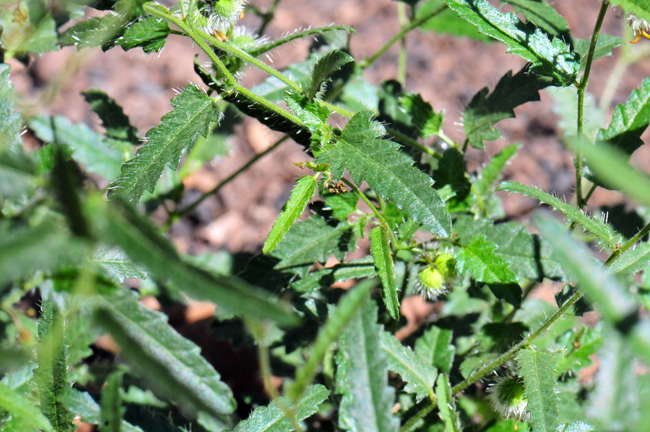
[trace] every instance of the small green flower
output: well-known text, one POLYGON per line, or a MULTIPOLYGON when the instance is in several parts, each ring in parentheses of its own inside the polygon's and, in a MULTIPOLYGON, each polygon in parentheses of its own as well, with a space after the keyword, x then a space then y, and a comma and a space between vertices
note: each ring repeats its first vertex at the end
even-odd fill
POLYGON ((226 37, 232 30, 235 23, 243 17, 244 8, 248 0, 181 0, 186 11, 189 7, 188 17, 194 25, 200 28, 207 33, 221 39, 227 39, 226 37))
POLYGON ((518 377, 499 377, 496 382, 489 387, 487 391, 489 394, 488 398, 493 409, 505 419, 515 419, 521 421, 527 421, 530 415, 527 411, 527 400, 524 395, 524 388, 523 384, 518 377))
POLYGON ((446 293, 447 289, 444 285, 444 279, 442 274, 438 269, 431 266, 426 266, 425 268, 421 269, 418 275, 417 288, 419 293, 428 299, 434 300, 446 293))

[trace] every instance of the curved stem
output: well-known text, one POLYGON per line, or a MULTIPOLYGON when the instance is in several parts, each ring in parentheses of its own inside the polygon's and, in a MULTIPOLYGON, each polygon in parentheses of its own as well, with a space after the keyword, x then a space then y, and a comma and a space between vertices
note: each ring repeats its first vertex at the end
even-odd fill
POLYGON ((624 252, 635 244, 639 241, 646 235, 650 232, 650 223, 645 226, 632 238, 621 247, 614 251, 608 259, 604 265, 610 265, 614 261, 624 252))
POLYGON ((404 37, 409 32, 437 15, 447 8, 446 3, 439 8, 420 18, 414 20, 407 26, 402 28, 402 30, 397 34, 387 43, 383 46, 374 54, 358 63, 359 67, 363 69, 367 68, 386 52, 392 45, 404 37))

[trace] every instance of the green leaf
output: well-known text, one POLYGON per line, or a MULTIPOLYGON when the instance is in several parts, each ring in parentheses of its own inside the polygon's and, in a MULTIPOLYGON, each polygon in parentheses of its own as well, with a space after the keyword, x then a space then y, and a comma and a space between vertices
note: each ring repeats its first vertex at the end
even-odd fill
POLYGON ((419 136, 424 139, 436 134, 440 133, 444 118, 443 112, 436 113, 430 103, 424 101, 421 95, 412 93, 405 93, 401 99, 400 104, 404 109, 412 118, 413 125, 418 129, 419 136))
POLYGON ((341 263, 334 266, 315 271, 310 273, 304 278, 291 284, 291 288, 299 292, 311 292, 320 287, 328 287, 337 282, 346 281, 352 279, 369 278, 377 276, 374 263, 372 256, 367 257, 345 263, 341 263))
POLYGON ((34 53, 40 55, 46 52, 55 51, 57 48, 56 43, 57 37, 55 20, 49 12, 44 12, 38 2, 28 2, 15 4, 17 8, 28 16, 24 21, 14 15, 15 8, 4 8, 0 10, 0 22, 4 30, 1 39, 5 49, 5 58, 10 58, 30 53, 34 53), (27 10, 22 9, 26 4, 27 10))
MULTIPOLYGON (((492 41, 491 38, 480 33, 475 26, 463 19, 453 10, 445 8, 435 16, 427 21, 419 27, 423 30, 433 31, 442 34, 448 34, 459 37, 464 36, 479 40, 486 43, 492 41)), ((445 6, 445 0, 420 0, 417 6, 416 13, 416 18, 421 18, 445 6)))
POLYGON ((150 130, 146 135, 147 143, 138 150, 137 155, 122 166, 122 175, 112 182, 109 187, 109 198, 114 198, 119 195, 124 196, 129 202, 138 202, 145 191, 153 192, 158 181, 167 165, 173 170, 177 168, 183 151, 191 146, 198 135, 207 136, 210 130, 210 124, 220 120, 220 112, 215 101, 207 95, 198 87, 194 85, 187 85, 185 90, 171 101, 174 110, 162 117, 160 125, 150 130))
POLYGON ((448 374, 452 367, 455 354, 455 349, 452 343, 452 338, 453 334, 451 330, 446 329, 442 329, 433 325, 415 342, 415 353, 417 357, 427 365, 432 365, 438 368, 443 372, 448 374))
POLYGON ((198 411, 206 412, 227 427, 228 421, 227 416, 234 411, 236 404, 229 387, 220 380, 220 376, 200 353, 200 348, 177 333, 167 322, 167 317, 161 313, 147 308, 138 302, 135 293, 123 290, 98 300, 95 313, 97 322, 112 335, 114 339, 122 348, 121 355, 130 361, 147 380, 148 384, 159 393, 178 404, 182 410, 193 415, 198 411))
POLYGON ((113 139, 127 141, 135 145, 141 144, 137 129, 131 125, 129 119, 124 113, 122 107, 117 104, 115 100, 111 98, 101 90, 92 89, 82 93, 86 102, 90 105, 92 110, 98 115, 106 132, 106 136, 113 139))
POLYGON ((15 150, 22 147, 22 140, 20 136, 22 127, 22 123, 21 116, 14 111, 14 88, 10 80, 10 75, 11 65, 2 62, 0 65, 0 154, 8 150, 15 150))
POLYGON ((615 249, 619 241, 619 236, 612 232, 610 228, 602 221, 588 216, 576 208, 545 192, 535 187, 530 187, 514 181, 505 181, 496 189, 499 191, 507 191, 513 193, 519 193, 525 196, 528 196, 548 205, 564 214, 570 222, 575 222, 580 225, 587 231, 595 235, 601 244, 611 250, 615 249))
POLYGON ((373 114, 367 110, 355 115, 346 126, 336 146, 318 157, 317 163, 331 163, 333 176, 341 178, 345 170, 349 171, 355 183, 360 184, 365 181, 384 198, 393 200, 400 208, 404 208, 412 219, 422 224, 434 234, 447 238, 451 232, 451 219, 442 200, 432 187, 432 179, 412 165, 414 160, 399 151, 400 146, 395 142, 378 139, 385 134, 385 130, 379 123, 372 121, 373 114))
POLYGON ((507 3, 512 5, 518 13, 522 13, 528 22, 536 25, 551 36, 559 36, 567 39, 570 37, 569 32, 569 27, 565 18, 561 15, 550 5, 543 0, 502 0, 503 3, 507 3))
POLYGON ((626 13, 633 13, 639 17, 649 22, 650 22, 650 0, 612 0, 611 3, 613 5, 617 5, 622 7, 626 13))
POLYGON ((237 278, 213 275, 183 261, 169 241, 160 235, 158 228, 143 218, 127 205, 118 203, 108 204, 97 198, 87 205, 87 213, 96 225, 97 234, 102 242, 121 247, 134 262, 142 265, 163 282, 170 282, 193 298, 213 301, 229 313, 246 315, 259 320, 269 319, 282 323, 290 324, 295 318, 288 309, 279 304, 268 294, 252 287, 237 278))
POLYGON ((333 50, 318 60, 314 67, 309 86, 304 90, 308 99, 312 100, 315 96, 323 91, 323 84, 331 77, 333 73, 337 71, 350 62, 354 62, 354 58, 345 52, 338 50, 333 50))
POLYGON ((517 281, 517 277, 508 267, 508 262, 499 256, 496 252, 498 246, 494 243, 488 241, 484 235, 476 236, 468 245, 459 250, 456 256, 457 264, 461 273, 470 272, 475 280, 486 283, 507 284, 512 283, 517 281))
POLYGON ((518 374, 524 378, 524 395, 527 400, 527 410, 530 414, 530 422, 536 432, 555 432, 558 425, 558 397, 555 391, 555 358, 548 352, 537 352, 530 349, 522 349, 517 355, 517 362, 520 369, 518 374))
POLYGON ((99 246, 93 255, 92 260, 99 265, 109 278, 121 284, 127 278, 131 278, 146 279, 148 273, 133 263, 121 249, 115 247, 111 248, 104 246, 99 246))
MULTIPOLYGON (((601 58, 612 55, 612 50, 617 47, 624 44, 623 39, 610 35, 601 33, 598 37, 593 59, 594 61, 601 58)), ((581 55, 581 70, 584 70, 588 57, 588 53, 592 39, 577 39, 574 44, 574 48, 581 55)), ((571 90, 575 93, 574 89, 571 90)))
POLYGON ((369 293, 376 285, 373 280, 366 280, 348 291, 339 301, 336 308, 330 312, 328 321, 320 330, 307 359, 303 367, 297 371, 295 382, 289 389, 288 394, 294 400, 301 397, 304 391, 312 381, 331 344, 337 340, 341 332, 348 327, 352 320, 358 319, 359 312, 368 301, 369 293))
MULTIPOLYGON (((470 144, 475 148, 484 149, 484 141, 491 141, 501 138, 501 133, 492 126, 502 120, 515 117, 514 108, 529 102, 535 102, 540 100, 539 90, 546 88, 550 83, 538 76, 530 73, 527 66, 513 76, 511 71, 507 72, 499 81, 491 94, 486 86, 476 94, 465 108, 463 115, 464 129, 470 144)), ((449 0, 453 3, 457 0, 449 0)))
POLYGON ((62 265, 79 262, 87 251, 86 245, 76 238, 73 238, 67 230, 58 229, 57 223, 49 221, 34 227, 15 228, 4 232, 0 235, 0 286, 17 279, 31 277, 34 271, 50 271, 58 269, 62 265))
POLYGON ((488 164, 482 170, 479 178, 473 184, 476 191, 479 195, 484 196, 489 192, 492 186, 500 177, 503 170, 515 155, 520 147, 520 144, 514 144, 504 148, 500 153, 494 156, 488 164))
POLYGON ((38 328, 39 343, 38 352, 38 367, 35 371, 34 378, 40 399, 41 410, 57 432, 73 432, 76 428, 73 422, 75 416, 60 400, 61 396, 70 389, 72 384, 68 381, 67 366, 67 347, 64 338, 64 319, 58 307, 54 305, 52 296, 43 298, 42 313, 39 319, 38 328))
POLYGON ((643 143, 641 136, 647 128, 650 123, 650 78, 646 78, 639 88, 633 91, 625 105, 619 104, 615 109, 610 123, 607 129, 601 129, 596 139, 606 141, 614 147, 623 151, 625 154, 630 155, 640 147, 643 143))
POLYGON ((509 48, 508 52, 519 56, 532 63, 531 72, 548 78, 548 85, 567 86, 573 84, 580 67, 579 56, 571 50, 569 46, 558 37, 549 40, 548 36, 540 29, 531 23, 524 24, 514 15, 510 13, 503 13, 484 0, 447 0, 447 4, 463 18, 478 27, 479 31, 506 44, 509 48))
POLYGON ((150 16, 137 21, 127 28, 117 42, 126 51, 136 48, 142 48, 145 53, 160 52, 163 48, 171 30, 167 22, 162 19, 157 17, 150 16))
POLYGON ((638 271, 647 268, 650 263, 650 243, 641 243, 627 250, 620 255, 610 266, 610 271, 615 274, 630 274, 633 278, 638 271))
POLYGON ((369 237, 371 244, 371 252, 374 262, 376 271, 382 281, 383 293, 383 299, 389 313, 393 319, 399 320, 399 299, 397 294, 398 288, 393 267, 393 262, 388 233, 389 228, 384 223, 371 230, 369 237))
MULTIPOLYGON (((100 407, 88 393, 78 391, 73 389, 65 394, 62 399, 66 406, 74 412, 79 414, 83 422, 91 424, 101 424, 100 413, 100 407)), ((122 420, 121 428, 122 432, 144 432, 141 428, 132 425, 126 421, 122 420)))
POLYGON ((400 423, 391 413, 394 402, 394 389, 388 385, 388 363, 386 355, 382 350, 381 341, 381 328, 377 323, 377 308, 373 301, 367 300, 358 309, 341 335, 339 342, 339 351, 336 357, 337 368, 336 375, 336 393, 342 395, 339 410, 339 427, 346 430, 361 431, 397 431, 400 423))
POLYGON ((78 50, 87 47, 101 47, 103 51, 107 51, 117 45, 118 40, 124 31, 125 18, 113 12, 110 12, 102 17, 94 17, 84 21, 80 21, 67 29, 59 35, 58 42, 61 47, 72 46, 76 46, 78 50))
MULTIPOLYGON (((285 415, 276 402, 272 401, 268 406, 259 407, 252 412, 247 419, 238 424, 232 432, 256 432, 260 431, 271 432, 289 432, 295 430, 290 421, 285 415)), ((319 405, 327 399, 330 393, 324 385, 317 384, 307 388, 305 394, 297 404, 292 405, 290 399, 286 397, 279 398, 281 403, 285 406, 289 407, 295 414, 297 420, 300 421, 309 417, 318 411, 319 405)))
POLYGON ((263 253, 268 254, 276 248, 283 238, 303 212, 309 202, 314 196, 317 186, 317 182, 313 176, 304 176, 297 180, 297 184, 292 191, 289 199, 283 207, 281 213, 272 228, 264 244, 263 253))
POLYGON ((603 343, 603 339, 602 324, 592 328, 583 325, 579 330, 567 332, 571 338, 567 340, 568 350, 563 352, 563 358, 557 362, 557 371, 558 376, 566 373, 570 371, 577 373, 584 367, 588 366, 593 363, 589 357, 595 355, 603 343))
MULTIPOLYGON (((565 137, 577 137, 577 109, 578 97, 575 88, 552 88, 546 90, 546 93, 552 97, 554 101, 554 113, 560 117, 558 124, 559 128, 563 131, 565 137)), ((583 136, 591 138, 595 138, 598 129, 606 120, 606 113, 598 107, 598 103, 592 93, 586 92, 584 106, 584 118, 589 119, 583 126, 583 136)))
POLYGON ((438 399, 439 417, 443 420, 445 427, 445 432, 460 432, 462 429, 460 422, 459 415, 456 409, 449 381, 449 377, 445 374, 440 374, 437 379, 436 394, 438 399))
POLYGON ((332 216, 336 219, 340 221, 348 220, 348 216, 357 210, 357 204, 359 200, 359 195, 353 191, 341 192, 337 190, 335 193, 330 193, 325 186, 324 182, 321 182, 319 189, 319 195, 325 200, 326 209, 328 209, 332 212, 332 216))
POLYGON ((28 427, 41 429, 48 432, 55 431, 46 417, 36 408, 32 402, 24 398, 12 390, 4 384, 0 382, 0 408, 8 412, 28 427))
POLYGON ((122 432, 122 401, 120 393, 123 371, 116 371, 109 375, 106 385, 103 387, 100 410, 100 426, 99 430, 102 432, 122 432))
POLYGON ((590 425, 580 421, 579 421, 569 425, 558 426, 557 432, 589 432, 594 431, 594 427, 590 425))
POLYGON ((404 346, 395 336, 387 332, 382 332, 381 339, 382 349, 388 358, 388 369, 400 375, 407 384, 403 391, 415 394, 418 401, 433 395, 433 388, 437 374, 435 367, 430 363, 423 362, 408 346, 404 346))
POLYGON ((354 250, 356 245, 356 238, 353 231, 354 227, 346 221, 334 226, 329 225, 325 219, 316 215, 308 219, 296 223, 274 251, 271 256, 278 258, 280 262, 276 264, 275 268, 282 271, 289 271, 304 276, 315 262, 325 263, 332 254, 341 262, 348 252, 354 250))

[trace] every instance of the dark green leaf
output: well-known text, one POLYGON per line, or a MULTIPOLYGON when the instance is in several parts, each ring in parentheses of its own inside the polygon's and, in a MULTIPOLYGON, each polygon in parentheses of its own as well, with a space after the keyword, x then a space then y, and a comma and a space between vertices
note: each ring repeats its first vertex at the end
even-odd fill
POLYGON ((530 71, 548 79, 547 85, 567 86, 573 84, 580 66, 578 53, 572 52, 569 46, 558 37, 549 40, 548 36, 540 29, 531 23, 524 24, 515 15, 508 13, 504 14, 484 0, 447 0, 447 4, 463 18, 477 26, 479 31, 504 43, 509 47, 508 52, 519 56, 532 63, 530 71))
MULTIPOLYGON (((289 420, 278 406, 278 404, 273 400, 268 406, 255 409, 247 419, 238 424, 232 432, 256 432, 260 431, 271 432, 290 432, 295 430, 289 420)), ((307 388, 305 394, 297 404, 292 405, 290 399, 286 397, 280 398, 281 403, 291 409, 295 414, 297 420, 301 421, 317 412, 320 404, 328 398, 330 392, 323 385, 314 385, 307 388)))
POLYGON ((399 301, 397 293, 398 288, 393 267, 393 262, 388 233, 389 228, 384 223, 371 230, 369 237, 371 244, 371 252, 374 262, 376 271, 382 281, 383 293, 383 299, 387 309, 392 318, 396 320, 399 319, 399 301))
POLYGON ((194 85, 187 85, 185 90, 171 101, 174 110, 162 117, 160 125, 150 130, 146 135, 147 143, 138 150, 137 155, 122 166, 122 175, 112 182, 109 187, 109 197, 124 196, 129 202, 138 202, 145 191, 153 192, 157 182, 167 166, 174 170, 178 167, 183 151, 191 146, 198 135, 207 136, 210 130, 210 124, 220 120, 220 111, 216 105, 216 101, 208 96, 198 87, 194 85))
POLYGON ((436 134, 440 133, 441 128, 444 120, 444 116, 443 112, 436 113, 431 105, 427 102, 419 94, 407 93, 402 96, 400 103, 403 108, 412 118, 412 123, 418 130, 420 137, 424 139, 436 134))
POLYGON ((92 89, 82 93, 85 100, 99 117, 106 132, 107 137, 119 140, 127 141, 135 145, 141 144, 138 135, 137 129, 131 125, 129 119, 124 113, 123 109, 111 98, 101 90, 92 89))
MULTIPOLYGON (((100 407, 88 393, 79 391, 73 389, 63 396, 62 400, 66 406, 74 412, 79 414, 83 422, 91 424, 100 424, 100 407)), ((123 432, 144 432, 141 428, 134 426, 123 420, 121 426, 123 432)))
POLYGON ((361 259, 339 264, 310 273, 304 278, 291 284, 291 288, 299 292, 311 292, 320 287, 328 287, 337 282, 346 281, 351 279, 368 278, 377 276, 372 255, 361 259))
POLYGON ((102 17, 94 17, 84 21, 80 21, 60 34, 58 40, 60 47, 72 46, 76 46, 78 50, 87 47, 101 47, 103 51, 113 48, 124 31, 125 18, 113 12, 109 12, 108 14, 102 17))
MULTIPOLYGON (((515 117, 514 109, 519 106, 528 102, 535 102, 540 100, 539 90, 546 88, 550 83, 537 75, 529 73, 527 66, 513 76, 511 71, 507 72, 499 81, 491 94, 486 86, 476 94, 466 107, 463 113, 464 129, 470 144, 475 148, 484 149, 484 141, 492 141, 501 137, 501 133, 492 126, 502 120, 515 117)), ((455 2, 458 0, 449 0, 455 2)), ((469 0, 460 0, 464 2, 469 0)))
POLYGON ((550 5, 543 0, 502 0, 503 3, 511 4, 517 12, 522 13, 528 22, 533 23, 551 36, 558 36, 562 37, 566 40, 570 39, 568 22, 550 5))
POLYGON ((486 283, 505 284, 513 283, 517 281, 517 277, 508 267, 508 262, 499 256, 496 252, 498 246, 494 243, 488 241, 484 235, 481 235, 476 237, 468 244, 457 253, 456 258, 459 269, 461 273, 470 272, 475 280, 486 283))
POLYGON ((178 404, 188 415, 195 415, 197 411, 205 412, 227 427, 229 414, 235 409, 236 404, 228 386, 220 380, 220 376, 200 354, 200 348, 178 334, 172 327, 167 324, 165 315, 147 308, 138 303, 136 294, 128 291, 121 291, 97 301, 96 318, 98 323, 112 335, 114 339, 122 348, 121 355, 129 360, 148 381, 149 385, 163 395, 178 404))
POLYGON ((497 190, 502 190, 514 193, 519 193, 533 198, 552 207, 565 215, 569 221, 575 222, 582 226, 585 230, 595 235, 601 244, 611 250, 615 249, 620 240, 618 235, 612 232, 610 228, 602 221, 588 216, 581 211, 553 196, 537 188, 528 186, 512 181, 505 181, 499 186, 497 190))
POLYGON ((388 359, 388 369, 400 375, 407 384, 404 390, 408 393, 414 393, 418 401, 433 395, 433 387, 438 373, 431 363, 424 362, 407 346, 402 345, 400 341, 393 335, 384 331, 381 335, 382 348, 388 359))
POLYGON ((345 52, 338 50, 333 50, 318 60, 314 67, 309 86, 304 90, 308 99, 312 99, 323 90, 322 86, 330 77, 344 65, 354 61, 354 58, 345 52))
MULTIPOLYGON (((485 42, 491 42, 491 38, 480 33, 475 26, 463 19, 454 11, 445 7, 443 10, 420 26, 421 29, 431 31, 442 34, 448 34, 459 37, 465 36, 485 42)), ((445 0, 421 0, 417 6, 416 17, 421 18, 442 8, 446 5, 445 0)))
POLYGON ((360 184, 364 181, 385 198, 393 200, 400 208, 404 208, 412 219, 422 224, 433 233, 442 237, 450 236, 451 229, 450 215, 445 209, 443 202, 431 186, 433 182, 428 176, 413 166, 413 160, 399 151, 399 145, 390 141, 380 139, 385 133, 383 126, 372 120, 373 113, 365 111, 355 115, 346 126, 336 146, 317 158, 317 163, 329 163, 332 167, 332 174, 339 179, 347 168, 356 184, 360 184))
POLYGON ((289 199, 282 208, 282 211, 272 228, 264 244, 263 253, 268 254, 276 248, 286 234, 303 212, 309 202, 313 197, 317 187, 317 182, 313 176, 304 176, 297 180, 297 184, 292 191, 289 199))
POLYGON ((445 432, 460 432, 462 429, 460 422, 459 415, 456 409, 449 381, 449 377, 445 374, 439 374, 436 387, 436 395, 438 399, 439 416, 443 421, 445 425, 445 432))
POLYGON ((100 410, 100 425, 99 430, 102 432, 122 432, 122 401, 120 393, 123 371, 117 371, 109 375, 106 384, 103 389, 102 394, 100 410))
POLYGON ((455 353, 455 349, 452 344, 452 331, 447 329, 442 329, 433 325, 415 342, 415 354, 426 364, 435 366, 445 373, 449 373, 453 363, 455 353))
POLYGON ((342 396, 339 411, 339 427, 346 430, 361 430, 389 432, 398 430, 399 422, 392 414, 391 410, 394 403, 394 389, 388 385, 388 363, 387 358, 381 347, 381 328, 377 323, 377 308, 373 301, 367 299, 362 306, 358 308, 339 340, 339 351, 336 357, 337 368, 336 377, 336 392, 342 396))
POLYGON ((170 32, 170 28, 167 22, 157 17, 149 16, 134 23, 126 29, 117 42, 125 51, 135 48, 142 48, 145 53, 160 52, 162 49, 170 32))
POLYGON ((517 355, 517 362, 520 369, 519 374, 524 380, 524 395, 527 400, 527 411, 531 414, 530 422, 536 432, 556 432, 558 425, 558 397, 555 391, 555 359, 550 353, 534 351, 530 349, 522 349, 517 355))

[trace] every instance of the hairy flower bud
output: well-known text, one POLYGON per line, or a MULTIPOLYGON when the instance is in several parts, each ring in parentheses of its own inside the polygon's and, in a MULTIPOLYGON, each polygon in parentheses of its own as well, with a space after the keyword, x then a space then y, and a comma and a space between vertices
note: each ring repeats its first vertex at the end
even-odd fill
POLYGON ((527 421, 530 415, 527 411, 527 400, 524 395, 524 389, 523 384, 517 376, 512 377, 501 377, 493 384, 488 388, 489 398, 492 408, 505 419, 515 419, 521 421, 527 421))

